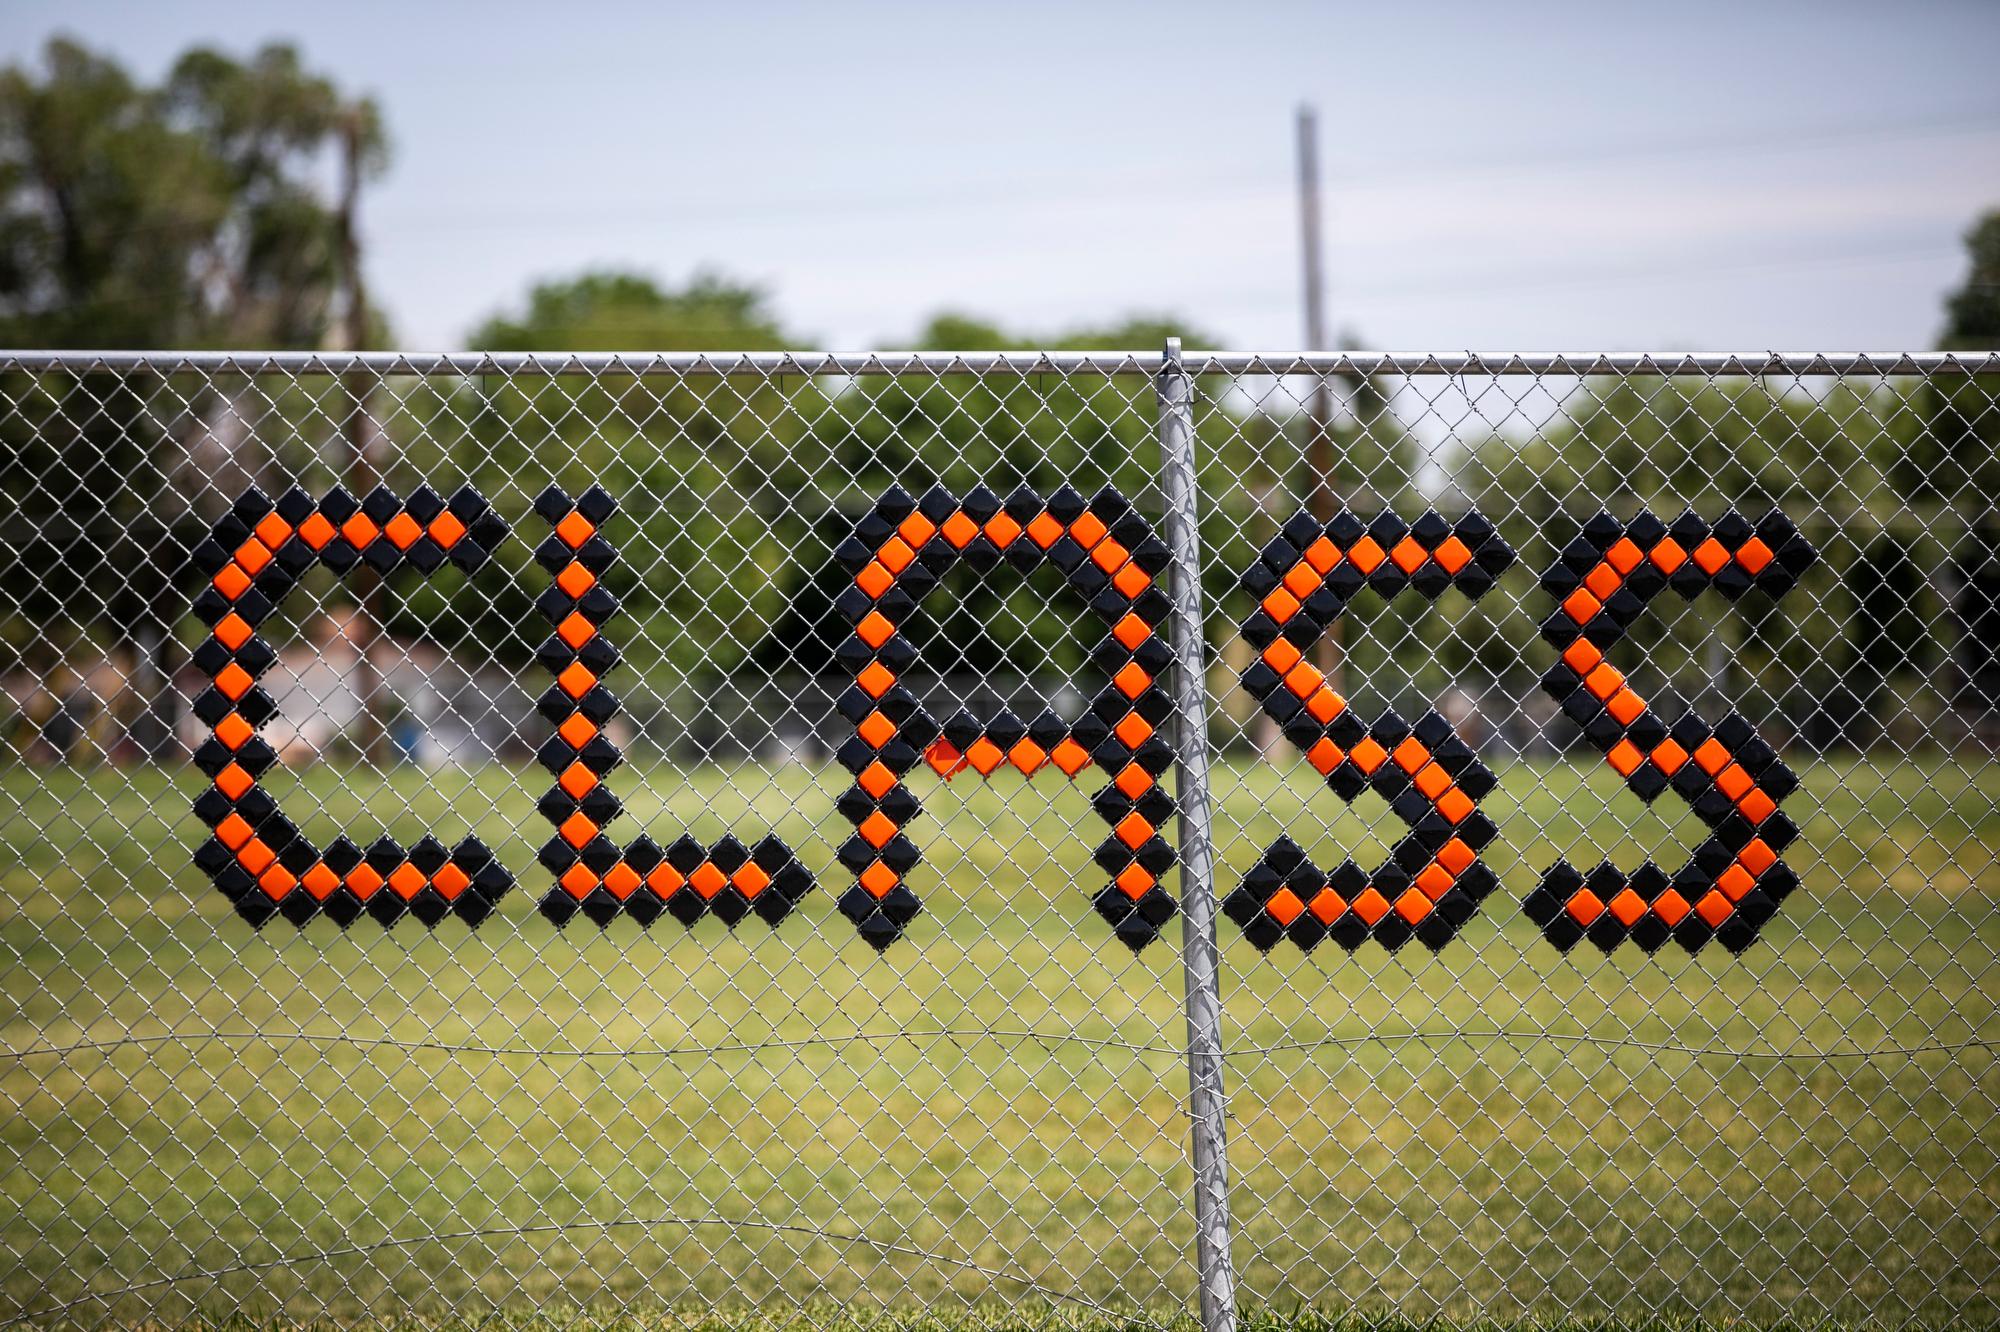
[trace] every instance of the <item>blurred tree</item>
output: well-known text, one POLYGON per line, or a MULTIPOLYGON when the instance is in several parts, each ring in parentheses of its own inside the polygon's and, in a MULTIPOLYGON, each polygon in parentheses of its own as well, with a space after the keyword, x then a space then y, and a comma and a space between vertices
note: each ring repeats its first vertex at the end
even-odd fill
POLYGON ((1544 648, 1519 651, 1550 604, 1533 579, 1600 508, 1625 518, 1646 507, 1669 521, 1689 507, 1711 520, 1732 507, 1753 519, 1778 506, 1802 526, 1823 554, 1800 588, 1779 602, 1755 595, 1724 612, 1694 607, 1705 629, 1680 628, 1677 600, 1658 601, 1632 631, 1637 653, 1678 698, 1659 699, 1671 714, 1681 702, 1790 723, 1827 739, 1848 735, 1870 709, 1888 671, 1925 668, 1927 639, 1889 654, 1880 636, 1904 624, 1875 594, 1865 628, 1857 606, 1881 581, 1870 552, 1898 567, 1937 556, 1912 553, 1909 510, 1886 479, 1920 432, 1911 385, 1850 380, 1815 386, 1751 379, 1623 378, 1583 382, 1563 394, 1557 413, 1529 430, 1498 431, 1469 447, 1457 481, 1521 552, 1522 562, 1481 605, 1482 615, 1522 608, 1503 632, 1487 635, 1482 653, 1492 671, 1525 693, 1546 658, 1544 648), (1724 698, 1704 698, 1720 682, 1724 698))
POLYGON ((1946 298, 1947 324, 1939 346, 1945 349, 1992 349, 2000 346, 2000 208, 1985 213, 1965 237, 1970 263, 1964 286, 1946 298))
MULTIPOLYGON (((536 522, 527 505, 552 480, 575 493, 595 481, 622 500, 612 532, 625 557, 607 580, 624 601, 621 637, 626 654, 653 693, 692 700, 691 684, 734 669, 745 649, 784 608, 784 584, 744 568, 779 570, 813 541, 808 524, 825 505, 816 488, 827 482, 808 423, 822 400, 811 381, 754 375, 688 379, 608 373, 585 378, 517 376, 465 388, 462 400, 440 415, 426 408, 405 414, 421 421, 464 419, 470 428, 455 444, 439 439, 427 424, 412 443, 419 458, 430 448, 449 452, 440 474, 457 469, 518 519, 526 543, 502 552, 520 588, 536 588, 546 576, 524 566, 536 522)), ((479 351, 757 351, 796 346, 760 289, 706 270, 675 286, 628 270, 599 270, 537 284, 516 308, 497 313, 471 332, 479 351)), ((512 601, 496 584, 493 610, 471 628, 487 650, 518 658, 534 647, 529 623, 507 624, 512 601)), ((415 606, 425 614, 450 608, 415 606)))
MULTIPOLYGON (((937 483, 959 494, 983 483, 1003 496, 1022 484, 1046 494, 1067 482, 1086 493, 1113 484, 1147 514, 1159 516, 1154 386, 1148 375, 995 377, 948 375, 936 378, 858 379, 833 395, 814 428, 824 455, 824 520, 811 523, 813 550, 784 615, 754 648, 753 659, 766 668, 838 676, 832 654, 849 631, 832 607, 848 578, 827 556, 874 499, 894 484, 916 494, 937 483)), ((967 569, 953 569, 925 602, 924 613, 907 629, 923 653, 923 671, 1045 680, 1049 671, 1080 672, 1094 639, 1074 633, 1083 609, 1052 576, 978 578, 967 569)), ((1151 353, 1177 331, 1189 347, 1215 346, 1213 338, 1166 315, 1141 315, 1048 335, 1020 334, 964 312, 942 312, 927 320, 909 346, 922 351, 1118 350, 1151 353)), ((1227 451, 1242 451, 1238 418, 1217 412, 1209 421, 1210 433, 1227 451)))
MULTIPOLYGON (((1644 505, 1668 514, 1689 503, 1704 513, 1734 507, 1751 515, 1777 504, 1807 526, 1824 559, 1799 590, 1774 607, 1749 599, 1715 629, 1710 645, 1725 644, 1735 706, 1752 715, 1788 716, 1818 742, 1871 740, 1883 726, 1903 725, 1910 736, 1924 735, 1932 719, 1909 714, 1910 699, 1954 697, 1973 707, 1992 707, 2000 644, 1989 612, 1997 535, 1989 515, 2000 498, 2000 385, 1987 376, 1923 381, 1850 379, 1832 384, 1748 380, 1625 379, 1577 386, 1547 423, 1525 433, 1497 432, 1468 451, 1460 482, 1491 514, 1508 514, 1507 533, 1529 556, 1513 578, 1522 597, 1536 596, 1526 581, 1599 506, 1625 515, 1644 505), (1949 657, 1943 645, 1954 619, 1961 633, 1949 657), (1950 662, 1957 673, 1951 682, 1934 678, 1950 662)), ((1972 350, 2000 346, 2000 212, 1992 212, 1968 231, 1969 270, 1963 286, 1947 298, 1942 348, 1972 350)), ((1711 670, 1681 643, 1662 614, 1636 630, 1651 663, 1693 695, 1711 670)), ((1507 669, 1503 635, 1493 638, 1495 670, 1507 669)))
POLYGON ((786 337, 763 291, 710 271, 698 271, 683 288, 665 288, 649 277, 628 271, 602 270, 535 285, 518 315, 496 314, 472 332, 471 345, 481 350, 502 351, 641 351, 766 350, 784 347, 786 337))
MULTIPOLYGON (((2000 705, 2000 571, 2000 523, 1995 522, 1993 507, 2000 499, 2000 377, 1980 376, 1961 383, 1933 385, 1932 429, 1943 477, 1929 489, 1945 498, 1954 498, 1944 489, 1963 476, 1966 493, 1957 496, 1959 510, 1971 513, 1971 526, 1955 552, 1956 587, 1952 599, 1960 638, 1954 653, 1963 692, 1955 695, 1966 710, 1989 714, 2000 705)), ((1965 237, 1969 262, 1965 284, 1946 298, 1946 325, 1939 343, 1942 350, 2000 350, 2000 208, 1984 214, 1965 237)))
MULTIPOLYGON (((2000 499, 2000 383, 1989 377, 1932 382, 1925 411, 1930 426, 1894 471, 1898 491, 1918 503, 1944 504, 1975 515, 2000 499)), ((1942 350, 1983 350, 2000 348, 2000 209, 1986 213, 1965 235, 1969 268, 1963 285, 1945 299, 1946 322, 1938 344, 1942 350)))
POLYGON ((908 345, 914 351, 1007 351, 1040 350, 1087 351, 1097 350, 1149 352, 1158 350, 1169 336, 1181 336, 1186 350, 1216 345, 1212 336, 1197 331, 1191 334, 1169 314, 1135 314, 1109 324, 1079 326, 1043 337, 1010 334, 998 325, 970 314, 946 310, 933 315, 908 345))
MULTIPOLYGON (((158 86, 144 86, 105 56, 61 37, 48 42, 38 64, 0 68, 0 346, 171 348, 218 346, 317 347, 327 339, 344 273, 336 217, 313 185, 328 156, 351 135, 358 169, 378 173, 387 158, 379 118, 370 102, 346 98, 284 45, 268 45, 243 62, 204 48, 182 55, 158 86)), ((0 580, 29 594, 10 603, 0 633, 14 653, 42 659, 128 636, 141 647, 132 669, 149 712, 158 708, 182 552, 199 537, 203 518, 271 465, 290 430, 245 423, 311 419, 310 403, 294 415, 283 395, 245 410, 202 377, 97 374, 7 378, 0 388, 11 408, 0 416, 0 580), (54 609, 34 597, 61 598, 60 616, 84 636, 79 646, 58 649, 40 629, 54 609)), ((165 741, 164 718, 151 717, 140 742, 149 748, 165 741)))
MULTIPOLYGON (((1111 483, 1157 520, 1161 513, 1156 396, 1150 377, 1138 374, 876 380, 859 380, 839 394, 817 428, 830 454, 831 474, 852 480, 825 527, 839 535, 892 483, 916 493, 935 482, 959 492, 981 482, 1003 494, 1022 483, 1046 492, 1067 482, 1087 492, 1111 483)), ((1234 579, 1315 489, 1298 384, 1275 379, 1259 390, 1222 376, 1197 382, 1196 409, 1207 598, 1227 617, 1238 620, 1251 609, 1234 579)), ((1092 687, 1084 661, 1091 635, 1077 636, 1078 605, 1043 579, 979 578, 959 569, 949 573, 909 631, 923 650, 924 669, 1045 681, 1053 669, 1092 687)), ((1391 504, 1414 515, 1415 442, 1375 382, 1339 385, 1339 410, 1327 427, 1334 444, 1331 484, 1341 501, 1369 514, 1391 504)), ((1022 334, 960 311, 929 319, 912 342, 925 351, 1116 350, 1152 353, 1177 332, 1190 352, 1219 343, 1168 315, 1146 315, 1044 335, 1022 334)), ((848 630, 831 608, 847 577, 827 561, 754 656, 769 668, 805 662, 815 674, 837 675, 831 655, 848 630)), ((1456 662, 1445 657, 1389 664, 1404 633, 1392 624, 1356 637, 1357 673, 1370 695, 1436 695, 1456 662)), ((1412 597, 1395 606, 1391 615, 1416 619, 1431 609, 1412 597)), ((1241 660, 1218 665, 1217 688, 1226 693, 1241 660)))
POLYGON ((62 37, 44 48, 41 75, 19 64, 0 71, 0 344, 51 347, 319 346, 329 330, 340 272, 334 214, 313 187, 313 172, 337 146, 347 116, 361 108, 363 163, 374 173, 387 163, 383 132, 372 103, 348 101, 327 78, 306 71, 292 47, 271 44, 242 63, 207 48, 188 51, 158 88, 142 87, 114 62, 62 37))

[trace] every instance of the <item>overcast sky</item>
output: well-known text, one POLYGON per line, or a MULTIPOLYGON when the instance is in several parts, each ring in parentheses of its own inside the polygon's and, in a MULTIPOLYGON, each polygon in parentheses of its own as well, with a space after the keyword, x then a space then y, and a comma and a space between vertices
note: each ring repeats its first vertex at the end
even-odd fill
POLYGON ((29 58, 50 34, 66 31, 154 76, 194 42, 242 53, 271 38, 297 42, 312 65, 382 102, 394 140, 394 165, 363 205, 371 287, 406 347, 461 347, 480 318, 518 301, 532 279, 616 264, 676 280, 705 265, 763 284, 800 342, 849 348, 908 339, 927 314, 949 306, 1043 333, 1138 311, 1167 311, 1239 348, 1296 345, 1300 333, 1291 116, 1301 100, 1321 109, 1332 321, 1368 346, 1406 348, 1823 348, 1928 346, 1937 334, 1940 296, 1963 275, 1961 235, 1981 208, 2000 206, 2000 2, 1512 5, 938 4, 751 5, 108 3, 15 1, 0 39, 7 59, 29 58))

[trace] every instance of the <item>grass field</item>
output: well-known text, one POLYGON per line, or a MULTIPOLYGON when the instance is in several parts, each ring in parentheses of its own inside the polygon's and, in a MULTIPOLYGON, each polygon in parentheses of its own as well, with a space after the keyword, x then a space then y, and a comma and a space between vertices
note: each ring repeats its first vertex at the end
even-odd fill
MULTIPOLYGON (((0 773, 0 1244, 0 1317, 70 1309, 72 1318, 393 1313, 448 1320, 487 1310, 649 1310, 633 1326, 698 1326, 706 1310, 910 1312, 929 1299, 994 1326, 1180 1317, 1193 1293, 1177 935, 1133 958, 1090 913, 1093 782, 998 779, 925 796, 925 913, 906 942, 876 958, 820 893, 784 926, 551 928, 536 915, 539 772, 496 767, 463 774, 304 772, 273 787, 316 837, 408 803, 400 836, 433 819, 448 838, 471 822, 524 881, 481 931, 242 925, 190 866, 192 772, 0 773)), ((1990 1323, 2000 1319, 2000 1078, 1994 1063, 2000 773, 1939 758, 1817 763, 1787 806, 1805 830, 1790 858, 1805 883, 1750 954, 1555 953, 1517 911, 1540 866, 1691 841, 1667 803, 1649 812, 1600 769, 1517 763, 1484 804, 1502 828, 1490 857, 1505 887, 1445 952, 1256 952, 1222 922, 1237 1258, 1246 1305, 1287 1326, 1344 1327, 1336 1315, 1618 1319, 1990 1323)), ((632 828, 776 828, 821 871, 845 829, 832 807, 839 773, 709 769, 622 781, 632 828)), ((1370 795, 1351 813, 1284 765, 1226 765, 1216 773, 1225 887, 1280 830, 1372 863, 1393 820, 1370 795)))

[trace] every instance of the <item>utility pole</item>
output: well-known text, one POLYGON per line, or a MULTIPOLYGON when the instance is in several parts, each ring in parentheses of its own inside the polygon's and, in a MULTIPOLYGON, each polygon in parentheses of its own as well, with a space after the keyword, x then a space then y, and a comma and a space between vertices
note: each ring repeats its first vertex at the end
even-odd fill
POLYGON ((1311 105, 1302 103, 1296 112, 1296 146, 1301 235, 1304 330, 1305 347, 1309 350, 1323 350, 1325 345, 1324 303, 1316 113, 1311 105))
MULTIPOLYGON (((340 195, 335 218, 343 287, 338 339, 346 351, 361 352, 367 340, 367 309, 358 230, 358 214, 364 132, 372 114, 365 103, 357 103, 343 113, 341 123, 342 170, 340 195)), ((356 741, 366 759, 378 763, 386 756, 387 732, 382 714, 381 679, 372 656, 380 638, 378 610, 380 577, 372 567, 364 563, 354 570, 355 607, 349 638, 358 654, 352 678, 359 703, 356 741)), ((357 500, 365 498, 380 481, 371 453, 372 429, 368 409, 369 386, 364 374, 355 370, 340 380, 344 400, 341 427, 344 450, 342 482, 357 500)))
MULTIPOLYGON (((1295 120, 1303 286, 1304 346, 1309 352, 1326 350, 1319 171, 1315 109, 1301 103, 1295 120)), ((1330 421, 1332 410, 1326 377, 1316 377, 1308 401, 1307 463, 1314 476, 1310 498, 1311 511, 1323 521, 1334 515, 1332 480, 1334 461, 1330 421)))
MULTIPOLYGON (((1324 285, 1316 112, 1310 104, 1301 103, 1296 114, 1296 150, 1302 263, 1304 342, 1307 351, 1328 350, 1324 306, 1324 285)), ((1332 424, 1333 404, 1327 375, 1314 376, 1307 403, 1304 459, 1311 478, 1305 500, 1308 511, 1323 524, 1334 516, 1339 503, 1333 486, 1337 460, 1332 424)), ((1337 691, 1342 679, 1339 623, 1329 626, 1317 649, 1317 665, 1337 691)))
MULTIPOLYGON (((358 215, 364 111, 356 106, 343 114, 341 125, 342 163, 341 191, 336 216, 342 273, 344 304, 341 319, 341 337, 346 350, 360 351, 366 339, 366 295, 361 269, 358 215)), ((350 418, 347 428, 350 443, 358 455, 366 452, 361 428, 350 418)))

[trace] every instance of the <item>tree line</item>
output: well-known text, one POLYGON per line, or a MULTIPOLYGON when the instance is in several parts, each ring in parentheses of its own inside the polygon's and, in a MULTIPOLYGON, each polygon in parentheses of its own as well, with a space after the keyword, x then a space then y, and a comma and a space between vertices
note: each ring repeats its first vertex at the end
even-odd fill
MULTIPOLYGON (((0 654, 32 674, 89 651, 137 651, 163 680, 192 647, 186 555, 241 486, 477 485, 523 535, 467 586, 455 573, 359 588, 311 585, 295 602, 361 597, 386 632, 521 666, 535 645, 532 498, 541 480, 596 480, 621 494, 626 656, 649 689, 691 698, 728 673, 835 674, 840 573, 827 554, 873 495, 890 486, 1112 486, 1157 511, 1152 387, 1143 377, 889 380, 550 378, 353 381, 15 373, 0 380, 0 654)), ((1231 619, 1248 612, 1231 579, 1299 507, 1482 509, 1523 558, 1480 604, 1400 599, 1345 635, 1336 654, 1355 687, 1430 694, 1470 675, 1516 693, 1533 688, 1534 574, 1598 507, 1791 511, 1828 557, 1785 603, 1739 607, 1722 633, 1736 705, 1832 740, 1870 740, 1925 694, 1982 715, 2000 698, 2000 387, 1990 382, 1563 381, 1551 410, 1428 432, 1406 400, 1465 388, 1352 379, 1319 396, 1302 382, 1203 383, 1199 420, 1210 603, 1231 619)), ((277 45, 240 59, 196 49, 148 87, 99 54, 58 38, 35 65, 0 70, 0 344, 15 347, 385 346, 391 330, 367 305, 353 222, 359 191, 389 163, 381 112, 277 45)), ((469 334, 480 350, 765 350, 799 345, 763 291, 708 271, 671 285, 634 272, 603 271, 542 283, 469 334)), ((1081 671, 1073 611, 1032 578, 947 581, 923 634, 970 670, 1081 671)), ((908 341, 915 350, 1150 349, 1175 332, 1192 348, 1217 341, 1167 314, 1067 330, 1017 331, 946 312, 908 341)), ((1969 278, 1947 301, 1942 347, 2000 346, 2000 211, 1968 233, 1969 278)), ((1637 635, 1670 679, 1698 682, 1713 671, 1663 619, 1637 635)))

